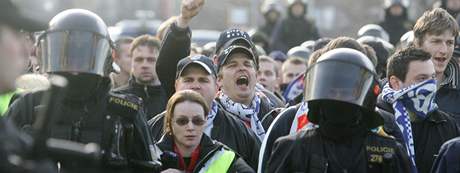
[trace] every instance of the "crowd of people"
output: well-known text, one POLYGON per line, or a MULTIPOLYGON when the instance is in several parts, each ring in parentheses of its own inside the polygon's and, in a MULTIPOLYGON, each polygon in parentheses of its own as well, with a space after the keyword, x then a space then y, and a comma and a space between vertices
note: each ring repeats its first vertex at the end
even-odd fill
POLYGON ((329 173, 350 172, 452 173, 460 171, 460 61, 459 24, 455 18, 460 10, 460 0, 443 0, 412 23, 408 18, 407 4, 398 0, 385 0, 385 19, 380 23, 364 25, 357 33, 355 38, 342 36, 334 38, 322 37, 313 20, 307 19, 307 2, 302 0, 288 0, 286 7, 274 0, 265 0, 261 8, 266 24, 248 33, 240 28, 230 28, 222 31, 218 39, 201 47, 192 42, 190 24, 203 8, 206 0, 182 0, 180 13, 164 22, 159 29, 158 36, 142 35, 135 38, 122 36, 112 41, 105 23, 96 13, 81 9, 64 10, 52 18, 48 25, 31 20, 20 13, 10 0, 1 0, 0 5, 0 126, 0 172, 22 173, 127 172, 197 173, 202 172, 325 172, 329 173), (283 8, 288 12, 283 18, 283 8))

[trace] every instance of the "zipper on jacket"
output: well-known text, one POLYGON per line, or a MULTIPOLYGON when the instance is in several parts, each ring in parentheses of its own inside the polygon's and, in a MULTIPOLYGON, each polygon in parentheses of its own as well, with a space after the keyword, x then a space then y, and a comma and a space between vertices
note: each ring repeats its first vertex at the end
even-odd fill
POLYGON ((148 91, 148 86, 146 85, 144 85, 144 92, 146 96, 146 98, 149 98, 150 97, 148 91))

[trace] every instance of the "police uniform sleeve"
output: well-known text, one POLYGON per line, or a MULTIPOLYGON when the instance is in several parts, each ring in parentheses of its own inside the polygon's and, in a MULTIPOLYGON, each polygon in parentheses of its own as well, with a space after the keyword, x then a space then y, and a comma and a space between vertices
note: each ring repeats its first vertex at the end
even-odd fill
POLYGON ((174 87, 175 81, 176 68, 177 64, 181 59, 186 57, 190 54, 191 36, 191 32, 190 28, 184 29, 179 28, 174 22, 170 27, 165 35, 164 39, 163 39, 158 58, 156 65, 156 73, 157 73, 162 86, 166 93, 167 97, 170 97, 175 91, 174 87))

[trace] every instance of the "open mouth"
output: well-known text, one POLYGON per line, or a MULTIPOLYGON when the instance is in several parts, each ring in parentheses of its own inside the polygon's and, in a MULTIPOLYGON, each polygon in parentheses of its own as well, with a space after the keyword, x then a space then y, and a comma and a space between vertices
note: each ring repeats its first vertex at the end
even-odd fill
POLYGON ((443 57, 435 57, 433 58, 436 62, 443 63, 448 60, 446 59, 448 58, 443 57))
POLYGON ((247 85, 249 85, 249 81, 248 77, 243 75, 243 76, 238 77, 236 81, 236 84, 240 86, 241 85, 249 86, 247 85))
POLYGON ((267 88, 267 85, 263 83, 260 82, 261 85, 265 88, 267 88))

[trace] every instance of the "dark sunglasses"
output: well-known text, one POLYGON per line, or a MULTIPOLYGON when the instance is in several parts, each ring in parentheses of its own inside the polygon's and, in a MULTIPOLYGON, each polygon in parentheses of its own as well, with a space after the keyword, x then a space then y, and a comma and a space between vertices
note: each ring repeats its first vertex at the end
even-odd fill
POLYGON ((202 119, 204 118, 197 117, 193 117, 191 120, 188 118, 184 117, 180 117, 175 120, 176 124, 180 125, 178 126, 183 126, 188 124, 190 120, 193 124, 195 125, 200 126, 201 126, 205 124, 206 120, 202 119))

